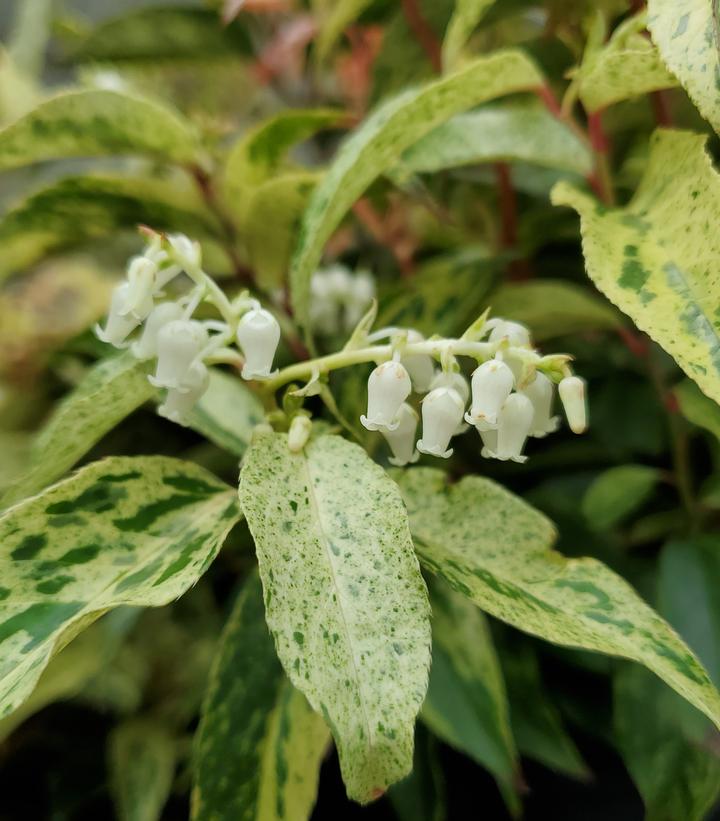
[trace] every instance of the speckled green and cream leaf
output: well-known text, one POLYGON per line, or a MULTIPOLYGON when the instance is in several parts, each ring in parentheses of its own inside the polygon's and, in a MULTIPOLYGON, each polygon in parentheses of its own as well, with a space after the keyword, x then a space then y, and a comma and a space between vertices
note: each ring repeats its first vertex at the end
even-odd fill
POLYGON ((445 70, 452 68, 456 65, 464 47, 474 30, 478 26, 486 12, 496 0, 456 0, 455 8, 448 24, 442 46, 442 63, 445 70))
POLYGON ((577 94, 588 112, 594 112, 621 101, 654 91, 677 86, 678 82, 665 66, 655 46, 642 32, 645 27, 646 17, 644 13, 630 18, 617 27, 608 42, 597 48, 589 49, 581 65, 576 72, 577 94))
POLYGON ((198 161, 200 150, 196 134, 192 126, 176 112, 156 102, 108 90, 66 92, 42 103, 19 120, 0 131, 0 170, 61 158, 115 155, 146 155, 177 164, 191 164, 198 161))
POLYGON ((713 0, 648 0, 648 27, 665 63, 681 83, 708 122, 720 133, 720 53, 716 23, 713 18, 713 0))
POLYGON ((111 733, 108 742, 108 759, 109 781, 118 821, 159 821, 171 792, 178 753, 178 740, 173 732, 161 722, 149 718, 132 718, 120 723, 111 733))
POLYGON ((240 515, 235 493, 206 471, 189 462, 161 457, 113 457, 90 465, 41 494, 11 507, 0 518, 0 580, 0 715, 6 715, 26 699, 53 654, 102 613, 118 605, 159 606, 173 601, 194 584, 207 568, 240 515))
POLYGON ((415 547, 423 564, 490 614, 522 630, 560 645, 592 650, 637 661, 650 669, 720 727, 720 696, 699 661, 669 625, 648 606, 624 580, 594 558, 568 559, 551 549, 556 534, 552 523, 537 511, 490 480, 472 476, 450 486, 444 473, 434 469, 417 468, 406 471, 399 483, 408 509, 415 547))
POLYGON ((615 330, 621 326, 622 318, 618 311, 592 289, 568 281, 544 278, 515 282, 505 282, 487 296, 487 302, 494 315, 508 317, 529 326, 534 340, 540 342, 560 336, 586 333, 590 331, 615 330))
POLYGON ((569 129, 543 107, 533 103, 524 102, 505 105, 486 106, 476 111, 457 115, 425 136, 404 152, 398 172, 431 173, 450 168, 499 161, 519 161, 586 175, 592 171, 592 156, 589 148, 569 129))
POLYGON ((155 395, 157 391, 148 382, 146 368, 127 351, 99 362, 89 369, 80 383, 56 407, 52 415, 33 443, 27 472, 10 487, 2 499, 3 505, 8 505, 37 492, 62 476, 108 432, 127 416, 155 395))
POLYGON ((517 92, 531 90, 542 85, 543 80, 535 65, 520 51, 506 50, 475 60, 458 71, 420 87, 407 90, 390 99, 378 108, 341 147, 328 171, 313 193, 303 218, 290 271, 290 282, 293 305, 299 322, 307 330, 309 326, 309 299, 310 279, 321 259, 324 246, 349 209, 373 181, 396 162, 411 145, 454 115, 495 98, 517 92))
POLYGON ((412 765, 414 720, 425 696, 430 655, 430 626, 427 593, 412 546, 405 510, 396 486, 360 447, 332 434, 312 439, 303 452, 290 453, 286 434, 260 435, 247 452, 241 475, 240 501, 256 544, 269 626, 274 636, 280 660, 294 685, 305 694, 311 705, 325 717, 335 739, 349 797, 365 803, 380 796, 390 784, 406 776, 412 765))
POLYGON ((194 785, 191 816, 194 821, 307 821, 315 804, 321 761, 330 741, 330 733, 322 718, 310 708, 304 696, 290 684, 281 667, 266 623, 261 584, 257 575, 253 573, 247 581, 227 622, 212 669, 195 745, 194 762, 194 785))
POLYGON ((485 615, 475 604, 439 580, 435 580, 430 588, 433 617, 433 651, 428 693, 421 712, 423 720, 438 738, 465 753, 494 775, 509 807, 514 812, 520 809, 515 787, 519 764, 509 721, 507 699, 503 677, 485 615))
POLYGON ((243 455, 249 444, 254 427, 264 420, 264 409, 256 394, 252 393, 239 376, 227 373, 211 367, 209 386, 192 411, 189 417, 189 426, 204 436, 219 447, 238 457, 243 455))
POLYGON ((559 183, 551 193, 554 204, 574 207, 581 216, 583 248, 588 274, 600 290, 670 354, 709 397, 720 403, 720 271, 717 264, 720 253, 720 179, 705 149, 706 137, 683 131, 659 130, 653 136, 647 168, 640 187, 627 206, 608 209, 586 193, 565 183, 559 183))

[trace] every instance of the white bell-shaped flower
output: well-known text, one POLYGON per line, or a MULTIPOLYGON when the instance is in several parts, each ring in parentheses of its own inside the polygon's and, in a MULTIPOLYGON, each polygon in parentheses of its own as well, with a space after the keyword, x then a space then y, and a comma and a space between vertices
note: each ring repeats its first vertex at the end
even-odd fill
POLYGON ((495 458, 502 460, 511 460, 523 464, 528 458, 521 454, 533 421, 534 413, 533 405, 528 397, 520 393, 513 393, 507 399, 498 415, 497 444, 494 454, 495 458))
POLYGON ((397 428, 393 430, 380 428, 380 431, 391 449, 393 456, 389 458, 389 462, 396 466, 402 466, 418 461, 419 455, 415 448, 416 434, 418 422, 418 413, 408 404, 403 402, 396 416, 397 428))
POLYGON ((245 363, 242 370, 242 378, 247 380, 254 379, 265 379, 270 377, 274 358, 280 340, 281 332, 277 319, 267 310, 260 308, 253 308, 243 315, 237 327, 237 341, 245 358, 245 363))
POLYGON ((208 331, 199 321, 179 319, 165 324, 160 330, 157 336, 157 366, 155 375, 148 378, 153 386, 185 391, 187 387, 186 383, 191 379, 190 368, 208 342, 208 331))
POLYGON ((138 321, 144 321, 153 309, 153 295, 155 290, 156 278, 158 267, 155 262, 144 256, 137 256, 132 259, 128 267, 127 280, 129 285, 123 313, 133 315, 138 321))
POLYGON ((453 449, 448 449, 448 445, 452 437, 456 432, 463 418, 464 404, 459 394, 451 388, 437 388, 426 395, 422 403, 422 411, 423 433, 422 437, 417 443, 417 448, 419 452, 443 458, 448 458, 453 454, 453 449))
POLYGON ((368 309, 376 293, 374 277, 368 272, 363 270, 357 272, 349 278, 349 287, 343 299, 344 303, 344 324, 346 330, 352 330, 362 318, 368 309))
POLYGON ((463 374, 458 372, 449 372, 440 370, 436 373, 430 385, 430 390, 440 387, 453 388, 460 396, 466 406, 470 396, 470 387, 467 380, 463 374))
POLYGON ((201 267, 202 257, 200 244, 183 234, 176 233, 167 235, 167 239, 171 249, 172 254, 178 263, 186 269, 197 269, 201 267))
POLYGON ((132 346, 132 353, 138 360, 147 360, 156 357, 158 352, 157 339, 162 328, 170 322, 180 319, 184 313, 182 308, 177 302, 165 302, 156 306, 146 320, 142 333, 138 341, 134 342, 132 346))
POLYGON ((465 416, 466 421, 480 429, 487 429, 495 427, 498 422, 498 414, 511 392, 514 382, 513 372, 506 363, 498 359, 492 359, 482 364, 473 372, 471 381, 472 391, 472 399, 470 411, 465 416))
POLYGON ((126 339, 140 324, 140 320, 130 313, 125 312, 128 299, 129 283, 123 282, 114 289, 112 294, 110 308, 106 321, 105 328, 95 325, 95 333, 99 339, 116 347, 124 347, 126 339))
POLYGON ((489 338, 489 342, 499 342, 506 339, 510 346, 525 347, 530 346, 531 338, 529 329, 525 326, 519 323, 506 320, 500 318, 496 318, 487 322, 487 326, 492 328, 489 338))
POLYGON ((478 430, 483 446, 481 450, 481 456, 484 458, 497 458, 496 454, 498 446, 498 429, 492 429, 488 430, 478 430))
POLYGON ((586 385, 585 380, 576 376, 572 376, 563 378, 559 384, 559 394, 565 411, 569 426, 574 433, 579 434, 583 433, 587 428, 586 385))
POLYGON ((172 388, 168 389, 165 400, 158 408, 158 414, 180 425, 186 425, 190 413, 197 402, 209 387, 209 375, 208 368, 201 362, 195 361, 185 373, 184 389, 172 388))
POLYGON ((529 436, 541 438, 557 430, 559 418, 552 415, 552 408, 554 393, 554 386, 550 379, 541 372, 537 370, 534 381, 520 391, 529 398, 533 406, 534 414, 529 436))
MULTIPOLYGON (((413 390, 418 393, 425 393, 429 391, 435 375, 435 370, 433 358, 426 354, 406 354, 400 359, 410 375, 413 390)), ((407 338, 408 343, 412 344, 424 341, 424 336, 417 331, 412 329, 408 331, 407 338)))
POLYGON ((367 415, 361 415, 360 420, 364 427, 369 430, 396 430, 400 424, 395 417, 412 390, 410 377, 406 369, 400 362, 388 361, 375 368, 368 379, 368 404, 367 415))

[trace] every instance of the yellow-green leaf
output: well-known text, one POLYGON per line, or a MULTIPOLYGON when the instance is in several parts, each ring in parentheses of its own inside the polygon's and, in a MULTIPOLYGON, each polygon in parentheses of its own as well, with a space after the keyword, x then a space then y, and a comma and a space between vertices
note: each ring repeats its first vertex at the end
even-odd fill
POLYGON ((648 27, 665 63, 682 84, 702 114, 720 134, 720 53, 713 13, 712 0, 648 0, 648 27))
POLYGON ((134 154, 149 155, 168 162, 191 164, 198 160, 199 144, 193 127, 176 112, 156 102, 108 90, 92 90, 63 93, 42 103, 19 120, 0 131, 0 169, 7 169, 47 160, 72 157, 134 154))
POLYGON ((660 478, 660 473, 657 468, 641 465, 620 465, 602 472, 588 488, 581 502, 582 512, 592 528, 596 530, 605 530, 611 528, 644 504, 650 496, 660 478))
POLYGON ((304 696, 292 686, 284 674, 267 627, 259 578, 254 573, 246 583, 227 622, 213 666, 195 745, 192 821, 307 821, 315 803, 321 762, 330 741, 330 733, 321 717, 310 708, 304 696))
POLYGON ((445 70, 455 67, 464 46, 472 33, 495 0, 456 0, 455 7, 447 28, 442 46, 442 63, 445 70))
POLYGON ((182 595, 205 571, 240 515, 235 492, 195 464, 162 457, 113 457, 90 465, 37 496, 13 506, 0 517, 0 542, 4 547, 0 563, 0 715, 6 715, 27 698, 51 657, 82 629, 107 610, 121 605, 162 606, 182 595))
POLYGON ((588 194, 564 182, 557 185, 551 194, 554 204, 574 207, 581 215, 583 248, 588 274, 601 291, 668 352, 709 397, 720 403, 720 272, 717 263, 720 253, 720 179, 704 149, 706 138, 689 132, 658 130, 652 140, 648 165, 640 187, 628 205, 616 208, 606 208, 588 194))
POLYGON ((400 485, 408 509, 415 546, 423 564, 490 614, 524 631, 561 645, 591 650, 634 660, 646 666, 720 726, 720 696, 699 661, 669 625, 639 598, 631 586, 595 558, 567 559, 552 549, 555 533, 552 523, 539 512, 488 479, 471 476, 449 486, 445 474, 435 469, 416 468, 405 472, 400 485))
POLYGON ((328 722, 338 748, 341 768, 349 796, 364 803, 374 799, 411 770, 414 721, 425 695, 430 657, 430 626, 427 593, 412 546, 405 509, 396 486, 360 447, 332 434, 312 439, 302 452, 292 454, 285 434, 266 434, 258 437, 245 456, 240 483, 240 501, 256 544, 269 624, 283 665, 292 682, 328 722))
POLYGON ((452 116, 494 98, 539 87, 543 81, 536 67, 521 51, 508 50, 475 60, 460 70, 421 87, 408 90, 387 101, 374 112, 342 146, 325 176, 313 193, 303 218, 290 271, 290 282, 293 305, 299 322, 307 331, 309 327, 309 313, 310 279, 320 261, 325 244, 352 205, 373 181, 396 162, 411 145, 452 116))
POLYGON ((720 406, 703 394, 696 384, 689 379, 685 379, 672 390, 677 400, 681 412, 685 418, 693 424, 710 432, 720 441, 720 406))

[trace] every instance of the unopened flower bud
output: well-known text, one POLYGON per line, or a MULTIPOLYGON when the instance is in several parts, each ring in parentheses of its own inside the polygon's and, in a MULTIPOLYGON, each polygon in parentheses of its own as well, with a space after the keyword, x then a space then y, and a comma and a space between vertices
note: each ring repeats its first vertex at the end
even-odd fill
POLYGON ((532 402, 527 397, 520 393, 513 393, 506 400, 498 416, 497 439, 497 446, 494 453, 495 457, 503 461, 508 460, 524 463, 528 458, 521 454, 532 424, 534 413, 532 402))
POLYGON ((132 346, 132 353, 138 360, 148 360, 157 356, 157 337, 162 328, 170 322, 181 318, 183 314, 183 308, 176 302, 166 302, 156 306, 146 320, 141 336, 132 346))
POLYGON ((208 332, 199 321, 179 319, 168 323, 161 328, 157 336, 157 352, 158 356, 156 373, 148 379, 155 386, 184 391, 190 375, 190 368, 208 341, 208 332))
POLYGON ((158 269, 156 263, 143 256, 137 256, 131 260, 128 269, 127 278, 129 286, 123 313, 132 315, 140 321, 145 320, 153 308, 153 295, 155 288, 155 279, 158 269))
POLYGON ((303 415, 298 415, 293 418, 288 434, 288 446, 290 451, 294 453, 298 453, 305 447, 312 429, 312 424, 311 419, 303 415))
POLYGON ((492 325, 492 330, 488 340, 491 342, 499 342, 506 339, 510 346, 523 347, 530 346, 531 339, 529 329, 522 324, 497 318, 489 321, 488 325, 492 325))
POLYGON ((165 400, 158 408, 158 414, 178 424, 187 425, 188 416, 197 402, 209 387, 209 373, 207 367, 201 362, 193 362, 185 375, 183 389, 175 388, 168 389, 165 400))
POLYGON ((480 429, 496 427, 500 410, 510 394, 514 383, 513 373, 509 366, 501 360, 493 359, 482 364, 472 373, 472 401, 470 411, 465 415, 466 421, 480 429))
POLYGON ((95 333, 100 340, 116 347, 124 347, 125 340, 135 329, 140 324, 140 320, 130 313, 125 313, 128 297, 129 286, 128 282, 123 282, 113 290, 110 308, 104 329, 97 325, 95 327, 95 333))
POLYGON ((398 425, 395 430, 381 428, 380 431, 390 447, 393 454, 388 460, 392 465, 403 466, 417 461, 419 455, 415 448, 416 433, 418 422, 418 414, 409 404, 403 403, 398 412, 396 418, 398 425))
POLYGON ((417 443, 417 448, 419 452, 443 458, 448 458, 453 454, 453 449, 448 449, 448 445, 452 437, 456 432, 463 418, 464 404, 457 391, 450 388, 437 388, 426 395, 422 403, 423 436, 417 443))
POLYGON ((579 434, 583 433, 587 427, 587 415, 585 382, 582 378, 575 376, 563 378, 559 385, 559 394, 565 411, 569 426, 574 433, 579 434))
MULTIPOLYGON (((430 390, 431 385, 435 376, 435 370, 433 358, 426 354, 407 354, 402 357, 401 361, 407 370, 410 376, 413 390, 418 393, 425 393, 430 390)), ((407 340, 409 344, 418 343, 424 341, 424 337, 417 331, 412 329, 408 331, 407 340)))
POLYGON ((541 372, 537 370, 534 381, 521 390, 522 394, 528 397, 532 403, 534 412, 533 419, 530 431, 530 436, 541 438, 555 431, 558 425, 558 418, 552 415, 552 408, 554 389, 553 384, 549 378, 541 372))
POLYGON ((271 377, 271 370, 281 335, 279 323, 272 313, 262 308, 256 308, 245 313, 238 324, 237 333, 237 341, 245 358, 245 363, 242 370, 242 378, 247 380, 254 379, 265 379, 271 377))
POLYGON ((360 420, 364 427, 369 430, 379 430, 383 429, 396 430, 400 424, 395 417, 411 391, 411 381, 407 370, 400 362, 388 361, 375 368, 370 375, 368 382, 368 406, 367 415, 361 415, 360 420))

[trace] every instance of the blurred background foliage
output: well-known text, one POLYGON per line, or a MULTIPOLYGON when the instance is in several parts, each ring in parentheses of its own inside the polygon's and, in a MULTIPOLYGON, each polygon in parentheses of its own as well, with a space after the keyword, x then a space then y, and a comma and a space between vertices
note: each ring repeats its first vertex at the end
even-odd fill
MULTIPOLYGON (((267 291, 282 286, 299 207, 346 129, 380 100, 433 75, 436 68, 403 3, 375 0, 292 2, 215 3, 88 0, 6 2, 0 6, 0 118, 5 125, 60 88, 114 89, 169 102, 190 119, 215 157, 249 129, 290 108, 339 109, 288 145, 289 156, 271 158, 268 176, 276 185, 241 215, 223 213, 203 179, 154 159, 107 157, 55 160, 3 172, 0 203, 0 488, 10 487, 25 465, 32 434, 101 351, 89 330, 105 311, 109 292, 129 255, 140 248, 137 223, 187 232, 202 241, 209 270, 233 288, 253 269, 267 291)), ((450 473, 490 475, 524 497, 556 522, 565 555, 595 555, 623 575, 675 626, 720 684, 720 412, 655 344, 639 333, 594 289, 585 275, 575 213, 549 205, 548 191, 558 179, 581 180, 593 158, 536 103, 525 99, 483 109, 455 127, 483 135, 481 147, 454 146, 451 135, 415 146, 397 168, 374 184, 331 240, 327 258, 371 270, 377 278, 382 324, 404 323, 427 333, 457 334, 484 307, 529 325, 540 345, 569 352, 589 383, 591 430, 581 439, 534 440, 528 465, 482 461, 474 443, 456 448, 450 473), (510 168, 516 223, 504 219, 507 191, 497 184, 498 162, 510 168)), ((436 657, 431 704, 418 728, 415 773, 375 805, 364 809, 347 803, 333 755, 324 763, 315 818, 504 819, 523 810, 525 818, 685 821, 707 817, 720 787, 720 738, 696 712, 645 671, 623 662, 548 646, 494 622, 491 627, 509 697, 509 719, 521 759, 521 771, 493 759, 495 728, 484 701, 436 657)), ((188 817, 189 755, 210 662, 239 581, 252 565, 252 542, 241 524, 207 576, 180 602, 162 611, 117 611, 90 628, 53 661, 29 702, 0 725, 0 819, 178 819, 188 817)), ((634 5, 616 0, 498 0, 470 38, 472 54, 519 44, 560 90, 569 71, 581 64, 591 11, 617 26, 634 5)), ((711 134, 679 87, 620 101, 605 112, 618 200, 624 203, 639 183, 652 130, 663 121, 711 134)), ((191 431, 179 429, 142 407, 101 440, 86 460, 109 454, 166 453, 192 459, 235 482, 236 460, 191 431)), ((364 375, 356 370, 333 381, 343 415, 358 416, 364 375)), ((440 42, 455 4, 449 0, 419 0, 423 23, 440 42)))

